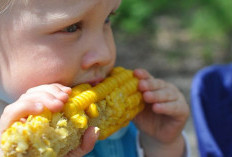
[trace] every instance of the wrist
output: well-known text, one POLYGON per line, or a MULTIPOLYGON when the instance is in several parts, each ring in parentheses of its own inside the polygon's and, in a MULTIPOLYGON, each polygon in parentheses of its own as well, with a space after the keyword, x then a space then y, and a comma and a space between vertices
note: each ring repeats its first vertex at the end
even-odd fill
POLYGON ((182 134, 181 134, 177 137, 171 142, 162 142, 142 132, 140 134, 140 140, 141 146, 144 150, 144 153, 146 157, 154 157, 152 156, 161 157, 171 157, 169 156, 175 157, 179 157, 183 156, 185 147, 185 143, 182 134))

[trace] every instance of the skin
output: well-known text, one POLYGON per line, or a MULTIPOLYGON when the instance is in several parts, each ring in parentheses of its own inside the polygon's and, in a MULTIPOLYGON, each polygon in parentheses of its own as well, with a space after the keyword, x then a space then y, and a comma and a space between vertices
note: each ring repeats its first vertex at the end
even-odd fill
MULTIPOLYGON (((9 99, 8 103, 5 107, 0 120, 0 131, 3 132, 11 124, 17 120, 22 120, 30 114, 38 114, 42 112, 45 107, 54 112, 60 111, 67 100, 73 86, 78 84, 87 82, 93 84, 97 83, 107 76, 114 65, 116 57, 116 51, 109 19, 110 14, 116 11, 120 4, 120 0, 96 0, 92 1, 78 0, 51 0, 47 1, 41 0, 30 0, 26 5, 21 1, 16 1, 10 10, 0 16, 0 88, 2 92, 9 99), (71 33, 67 31, 71 26, 75 30, 71 33), (74 23, 77 29, 73 27, 74 23)), ((136 117, 134 121, 141 132, 140 140, 141 144, 145 151, 146 156, 182 156, 184 148, 184 143, 181 133, 189 114, 188 106, 183 96, 176 87, 171 84, 153 77, 145 69, 138 69, 134 71, 134 75, 140 79, 139 88, 143 93, 143 97, 146 104, 145 110, 136 117)), ((99 134, 93 127, 89 127, 85 132, 81 146, 69 153, 66 157, 79 156, 83 156, 92 150, 99 134)))

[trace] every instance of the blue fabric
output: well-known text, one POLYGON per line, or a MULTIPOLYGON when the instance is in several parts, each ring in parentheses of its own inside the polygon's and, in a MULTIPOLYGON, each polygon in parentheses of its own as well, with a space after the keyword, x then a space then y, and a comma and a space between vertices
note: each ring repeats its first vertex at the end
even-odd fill
POLYGON ((97 142, 92 152, 91 152, 84 157, 137 157, 136 142, 136 137, 137 131, 133 123, 130 123, 128 129, 125 133, 124 135, 117 139, 107 139, 100 141, 97 142))
POLYGON ((203 157, 232 157, 232 63, 227 65, 216 65, 208 67, 199 71, 193 79, 191 95, 192 108, 192 112, 198 140, 200 155, 203 157))

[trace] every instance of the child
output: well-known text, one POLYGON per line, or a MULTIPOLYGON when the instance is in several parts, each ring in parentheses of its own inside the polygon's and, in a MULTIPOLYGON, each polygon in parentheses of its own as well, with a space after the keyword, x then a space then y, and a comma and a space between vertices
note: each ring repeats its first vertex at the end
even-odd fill
MULTIPOLYGON (((94 85, 103 80, 114 66, 116 53, 115 46, 110 24, 110 16, 116 11, 120 4, 120 0, 96 0, 90 1, 84 0, 31 0, 27 1, 21 0, 11 2, 13 3, 6 9, 5 7, 0 17, 0 73, 1 91, 8 103, 3 111, 0 122, 0 128, 1 132, 8 128, 10 124, 19 119, 23 121, 29 114, 37 114, 42 112, 44 107, 46 107, 53 112, 60 111, 67 100, 73 86, 82 83, 89 83, 94 85)), ((147 103, 144 111, 136 117, 134 121, 140 132, 139 141, 143 149, 146 156, 170 156, 174 157, 183 155, 185 147, 183 138, 181 132, 189 114, 188 106, 183 96, 176 87, 171 84, 153 77, 145 70, 141 69, 136 69, 133 74, 140 80, 139 84, 139 88, 143 94, 144 101, 147 103)), ((91 127, 85 132, 81 146, 67 155, 67 157, 78 156, 83 156, 92 150, 99 134, 94 132, 94 128, 91 127)), ((0 5, 10 1, 0 0, 0 5)))

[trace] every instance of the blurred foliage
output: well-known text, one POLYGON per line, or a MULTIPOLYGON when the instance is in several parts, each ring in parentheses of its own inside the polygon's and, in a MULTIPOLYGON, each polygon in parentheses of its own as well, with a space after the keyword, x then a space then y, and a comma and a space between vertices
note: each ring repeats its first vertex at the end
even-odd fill
POLYGON ((157 1, 151 0, 122 0, 122 3, 116 15, 117 15, 113 20, 114 24, 120 29, 127 32, 132 33, 140 32, 142 29, 143 28, 148 28, 152 21, 151 19, 154 17, 154 14, 160 11, 165 10, 168 6, 168 0, 157 1))
POLYGON ((191 26, 193 32, 196 36, 201 37, 208 39, 212 39, 223 38, 231 36, 232 30, 232 11, 231 6, 232 8, 232 1, 230 0, 198 0, 198 7, 193 14, 191 26))
POLYGON ((113 18, 113 22, 116 27, 128 33, 134 33, 142 31, 144 28, 147 29, 152 25, 153 25, 153 18, 158 15, 167 13, 182 14, 184 10, 185 11, 190 9, 195 2, 194 0, 187 0, 189 1, 183 0, 176 1, 164 0, 159 1, 149 0, 122 0, 121 6, 117 12, 116 16, 113 18))
POLYGON ((168 14, 172 16, 180 16, 183 20, 184 25, 188 27, 192 32, 195 37, 213 40, 220 38, 224 38, 232 35, 232 0, 180 0, 176 1, 164 0, 157 1, 151 0, 122 0, 122 3, 113 21, 117 28, 124 31, 128 33, 139 33, 143 30, 147 29, 154 28, 153 19, 157 16, 165 14, 166 15, 168 14))

